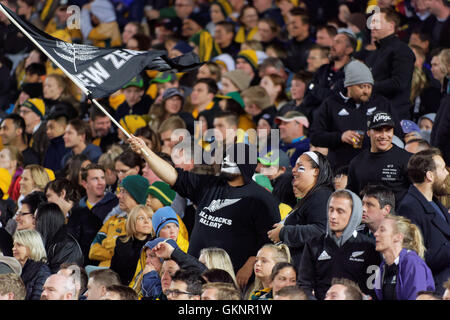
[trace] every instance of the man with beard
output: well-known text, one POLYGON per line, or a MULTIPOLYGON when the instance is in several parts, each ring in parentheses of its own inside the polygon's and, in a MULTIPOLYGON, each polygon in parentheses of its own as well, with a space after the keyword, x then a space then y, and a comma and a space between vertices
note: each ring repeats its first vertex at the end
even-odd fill
POLYGON ((194 174, 172 166, 150 150, 140 138, 132 137, 129 141, 134 152, 143 155, 147 163, 156 175, 171 186, 178 194, 191 200, 197 207, 194 227, 190 239, 188 253, 198 258, 201 249, 208 247, 216 247, 223 248, 229 255, 237 275, 238 284, 243 287, 247 284, 252 272, 257 252, 264 244, 269 242, 267 234, 274 224, 280 221, 280 216, 277 203, 273 196, 262 187, 252 180, 257 164, 256 147, 241 143, 235 143, 226 150, 226 155, 223 160, 220 176, 194 174))
POLYGON ((355 50, 357 43, 357 41, 355 37, 349 33, 341 30, 333 39, 332 45, 330 49, 329 57, 330 63, 323 65, 315 72, 314 77, 308 88, 302 104, 309 110, 306 114, 312 123, 313 118, 313 110, 317 108, 332 92, 338 92, 343 89, 344 72, 344 68, 351 60, 352 55, 355 50))
MULTIPOLYGON (((92 139, 92 144, 100 147, 103 153, 107 152, 108 147, 112 145, 113 143, 118 142, 117 134, 111 124, 111 120, 99 108, 92 106, 90 113, 89 125, 91 133, 92 139)), ((110 114, 114 114, 114 110, 106 105, 106 109, 110 114)))
POLYGON ((450 216, 447 208, 436 198, 447 194, 445 184, 445 180, 449 173, 447 169, 440 150, 436 148, 430 149, 421 151, 413 155, 408 162, 408 175, 412 183, 407 193, 401 202, 398 208, 397 213, 410 219, 412 223, 416 224, 419 228, 423 236, 424 244, 427 249, 425 253, 425 261, 432 271, 436 287, 436 292, 441 296, 444 292, 443 284, 450 276, 450 216))
POLYGON ((344 67, 345 72, 344 85, 345 89, 338 93, 333 94, 324 101, 315 114, 315 119, 312 125, 310 135, 311 142, 313 146, 329 148, 328 157, 330 164, 334 170, 342 166, 346 165, 357 155, 363 150, 369 147, 370 143, 368 139, 364 139, 364 134, 367 130, 367 123, 368 117, 377 111, 383 111, 390 112, 390 104, 388 100, 379 95, 372 94, 372 90, 374 81, 370 69, 364 64, 356 60, 353 60, 344 67))
POLYGON ((367 184, 381 184, 391 189, 395 195, 396 207, 407 192, 410 184, 407 175, 407 164, 411 154, 392 143, 394 132, 394 122, 390 113, 378 111, 373 114, 368 123, 368 128, 367 135, 370 141, 370 148, 365 149, 352 159, 349 165, 348 180, 347 188, 358 195, 367 184))

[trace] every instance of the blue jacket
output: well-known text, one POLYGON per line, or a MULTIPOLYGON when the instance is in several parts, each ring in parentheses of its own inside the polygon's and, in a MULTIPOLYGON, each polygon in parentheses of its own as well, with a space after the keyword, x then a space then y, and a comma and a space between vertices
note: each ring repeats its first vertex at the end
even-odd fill
MULTIPOLYGON (((99 158, 102 154, 102 152, 101 148, 92 144, 88 144, 84 150, 83 149, 82 154, 86 155, 91 161, 97 163, 99 158)), ((71 151, 64 155, 64 156, 61 161, 61 166, 64 167, 69 159, 74 156, 74 154, 72 150, 71 151)))
POLYGON ((450 276, 450 215, 445 207, 441 204, 437 198, 433 198, 433 201, 439 206, 446 217, 445 221, 435 211, 433 207, 415 186, 411 185, 407 193, 403 198, 398 207, 397 213, 409 219, 418 226, 423 236, 424 244, 427 249, 425 253, 425 261, 433 273, 437 294, 443 294, 444 290, 442 285, 450 276))
POLYGON ((299 156, 301 156, 304 152, 309 151, 310 143, 310 142, 309 138, 299 139, 300 138, 296 139, 292 142, 288 144, 281 142, 280 149, 287 153, 290 159, 291 166, 294 167, 297 160, 299 156))
POLYGON ((57 137, 50 140, 49 145, 44 158, 43 166, 52 170, 56 172, 63 168, 61 165, 61 158, 71 151, 71 148, 66 148, 64 142, 63 135, 57 137))
MULTIPOLYGON (((397 300, 415 300, 419 291, 435 291, 435 285, 431 271, 426 264, 423 259, 420 258, 415 251, 404 249, 402 249, 399 256, 396 291, 397 300)), ((375 283, 375 291, 376 295, 379 300, 383 300, 382 291, 382 281, 385 264, 385 260, 383 260, 380 266, 380 272, 376 278, 375 283)))

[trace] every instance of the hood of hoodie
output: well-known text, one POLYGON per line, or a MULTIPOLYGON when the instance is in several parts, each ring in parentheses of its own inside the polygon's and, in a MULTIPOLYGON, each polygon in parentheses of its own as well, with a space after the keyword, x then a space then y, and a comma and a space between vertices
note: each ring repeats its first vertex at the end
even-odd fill
POLYGON ((257 152, 256 147, 243 143, 235 143, 226 150, 226 155, 230 155, 232 161, 236 163, 243 177, 245 184, 250 183, 255 172, 257 164, 257 152))
MULTIPOLYGON (((354 236, 356 237, 357 232, 356 229, 360 225, 362 217, 362 211, 363 211, 361 199, 353 192, 347 189, 343 189, 351 195, 353 202, 352 213, 348 223, 341 236, 341 237, 337 238, 330 228, 328 216, 327 212, 327 228, 326 235, 332 238, 335 242, 338 247, 340 247, 345 244, 347 240, 354 236)), ((327 207, 328 209, 331 197, 328 200, 327 207)))
POLYGON ((95 0, 91 5, 91 13, 95 15, 100 21, 102 23, 107 23, 111 22, 116 21, 116 16, 114 8, 110 1, 106 0, 95 0))

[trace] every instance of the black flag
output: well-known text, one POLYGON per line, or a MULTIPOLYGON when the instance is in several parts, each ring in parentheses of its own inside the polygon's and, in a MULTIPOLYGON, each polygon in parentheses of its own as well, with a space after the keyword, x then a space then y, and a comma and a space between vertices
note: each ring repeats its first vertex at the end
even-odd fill
POLYGON ((24 20, 5 6, 0 4, 5 11, 41 46, 44 51, 59 63, 66 73, 70 74, 78 80, 77 85, 81 85, 91 93, 89 98, 102 98, 110 95, 119 89, 144 69, 163 71, 184 72, 190 71, 196 69, 202 65, 199 61, 198 56, 192 52, 173 59, 168 58, 165 51, 156 50, 146 51, 139 51, 116 48, 103 48, 87 45, 69 43, 55 38, 40 30, 30 23, 24 20))

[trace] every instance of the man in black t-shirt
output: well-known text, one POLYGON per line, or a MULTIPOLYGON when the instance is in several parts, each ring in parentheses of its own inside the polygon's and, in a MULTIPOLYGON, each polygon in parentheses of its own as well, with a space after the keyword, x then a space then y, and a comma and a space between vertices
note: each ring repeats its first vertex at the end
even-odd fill
POLYGON ((132 137, 129 141, 134 152, 143 155, 151 170, 174 190, 183 197, 189 198, 197 207, 194 227, 190 237, 188 253, 198 258, 200 250, 207 247, 216 247, 223 248, 230 256, 237 278, 238 283, 242 288, 246 285, 251 275, 256 258, 256 253, 264 244, 269 242, 267 234, 274 224, 280 221, 280 217, 277 202, 269 192, 252 180, 257 164, 256 147, 241 143, 236 143, 227 149, 222 163, 220 176, 194 174, 180 169, 176 169, 152 152, 140 138, 132 137))
POLYGON ((392 116, 386 112, 375 112, 369 120, 367 134, 370 139, 370 148, 364 150, 350 161, 347 188, 358 194, 368 184, 382 184, 389 188, 394 192, 397 205, 409 188, 410 183, 407 176, 407 164, 409 159, 412 154, 398 147, 392 143, 395 125, 392 116))

